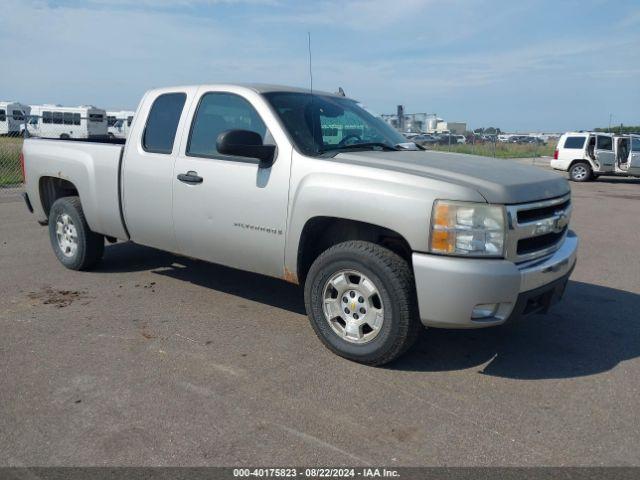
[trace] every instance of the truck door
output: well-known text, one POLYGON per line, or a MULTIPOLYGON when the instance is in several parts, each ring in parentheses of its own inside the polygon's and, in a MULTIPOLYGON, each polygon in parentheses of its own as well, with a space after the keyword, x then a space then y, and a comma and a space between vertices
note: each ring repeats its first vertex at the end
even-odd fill
POLYGON ((291 156, 291 148, 273 115, 263 99, 256 93, 230 87, 230 90, 220 91, 201 90, 198 102, 194 102, 190 116, 193 120, 189 133, 183 136, 183 142, 175 166, 173 177, 174 222, 179 251, 183 254, 233 267, 279 277, 283 275, 284 249, 291 156), (234 129, 250 130, 261 134, 264 144, 277 144, 275 162, 269 167, 261 167, 258 160, 219 154, 216 147, 217 136, 222 132, 234 129), (266 125, 272 125, 274 130, 270 132, 266 125))
POLYGON ((178 150, 181 127, 186 121, 188 106, 197 89, 195 87, 146 95, 139 108, 137 117, 140 121, 134 122, 132 132, 126 145, 122 170, 122 198, 125 221, 131 237, 135 242, 174 252, 178 251, 173 226, 172 205, 173 169, 178 150))
POLYGON ((599 167, 598 172, 613 172, 615 167, 615 155, 613 149, 613 140, 611 136, 601 135, 596 135, 595 157, 599 167))
POLYGON ((629 166, 627 172, 631 175, 640 176, 640 136, 631 136, 631 146, 629 158, 629 166))

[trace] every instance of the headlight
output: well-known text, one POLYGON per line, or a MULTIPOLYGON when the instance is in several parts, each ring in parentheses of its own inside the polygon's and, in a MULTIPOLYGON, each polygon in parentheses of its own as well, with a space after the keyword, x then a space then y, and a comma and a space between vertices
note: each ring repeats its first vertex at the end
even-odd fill
POLYGON ((478 203, 437 200, 434 204, 431 221, 430 242, 430 249, 432 253, 466 256, 503 257, 505 240, 505 215, 503 206, 478 203))

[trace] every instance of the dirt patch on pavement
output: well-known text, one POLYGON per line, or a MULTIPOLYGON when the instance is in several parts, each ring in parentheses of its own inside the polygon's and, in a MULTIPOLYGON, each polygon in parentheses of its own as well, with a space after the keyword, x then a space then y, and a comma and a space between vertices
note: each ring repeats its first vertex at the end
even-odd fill
POLYGON ((29 292, 27 295, 29 299, 38 301, 42 304, 47 305, 52 305, 58 308, 64 308, 76 301, 88 298, 86 295, 86 291, 66 290, 59 290, 48 287, 39 291, 29 292))

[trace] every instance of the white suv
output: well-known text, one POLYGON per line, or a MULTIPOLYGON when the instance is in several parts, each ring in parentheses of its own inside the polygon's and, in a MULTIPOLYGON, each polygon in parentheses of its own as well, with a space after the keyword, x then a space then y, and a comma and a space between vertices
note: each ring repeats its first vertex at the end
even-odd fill
POLYGON ((640 176, 640 135, 615 135, 599 132, 567 132, 560 137, 550 166, 557 170, 568 171, 571 181, 582 182, 596 179, 600 174, 630 176, 640 176))

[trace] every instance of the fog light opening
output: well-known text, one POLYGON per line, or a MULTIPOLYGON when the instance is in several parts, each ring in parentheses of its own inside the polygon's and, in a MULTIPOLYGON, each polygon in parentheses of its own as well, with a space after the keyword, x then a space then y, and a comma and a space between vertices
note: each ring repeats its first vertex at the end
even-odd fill
POLYGON ((499 303, 494 303, 492 304, 479 304, 474 307, 472 311, 471 318, 473 320, 492 318, 495 317, 499 309, 500 305, 499 303))

